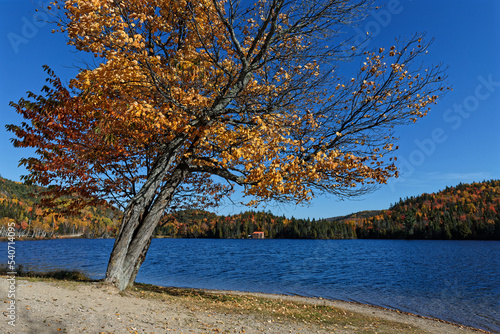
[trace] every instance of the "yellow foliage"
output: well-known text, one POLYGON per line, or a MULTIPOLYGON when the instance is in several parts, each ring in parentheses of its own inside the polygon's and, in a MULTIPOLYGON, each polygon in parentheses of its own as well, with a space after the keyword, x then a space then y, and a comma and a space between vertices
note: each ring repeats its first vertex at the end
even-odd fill
MULTIPOLYGON (((336 59, 335 46, 324 47, 308 29, 314 29, 316 22, 298 32, 295 23, 301 10, 279 6, 271 10, 268 1, 260 1, 241 18, 229 17, 230 1, 144 0, 117 1, 107 0, 66 0, 64 4, 64 20, 60 29, 66 32, 72 45, 97 57, 100 63, 94 68, 81 70, 69 86, 80 94, 73 97, 61 88, 52 98, 65 102, 51 110, 50 117, 37 120, 60 134, 41 145, 51 156, 31 168, 40 171, 40 178, 48 182, 47 170, 53 172, 50 176, 71 175, 69 184, 80 182, 72 190, 91 196, 100 192, 133 194, 136 185, 142 185, 156 167, 166 183, 176 171, 185 170, 184 182, 209 194, 214 194, 210 174, 244 186, 245 193, 259 199, 307 201, 318 191, 342 195, 359 186, 384 183, 397 172, 393 162, 384 162, 385 154, 394 150, 393 138, 379 134, 395 124, 413 122, 424 116, 438 97, 425 87, 436 72, 417 73, 409 65, 414 57, 408 47, 418 42, 416 37, 404 46, 381 47, 363 54, 363 62, 357 75, 347 80, 332 75, 331 65, 317 59, 336 59), (58 152, 51 151, 50 140, 57 142, 58 152), (311 52, 321 44, 321 53, 315 57, 311 52), (188 172, 196 173, 191 179, 188 172)), ((339 10, 349 8, 349 4, 324 2, 330 14, 338 12, 327 6, 339 6, 339 10)), ((30 138, 23 144, 29 146, 41 138, 30 138)), ((325 19, 323 12, 318 10, 318 20, 325 19)))

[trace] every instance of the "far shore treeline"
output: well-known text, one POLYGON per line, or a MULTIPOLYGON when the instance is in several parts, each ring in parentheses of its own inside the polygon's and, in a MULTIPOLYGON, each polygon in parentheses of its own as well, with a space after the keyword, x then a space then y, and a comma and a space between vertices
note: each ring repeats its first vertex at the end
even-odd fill
MULTIPOLYGON (((327 239, 383 238, 405 239, 451 239, 500 240, 500 179, 448 187, 440 192, 402 199, 387 210, 363 211, 346 216, 323 219, 298 219, 293 217, 277 216, 269 212, 261 212, 249 211, 235 215, 223 216, 200 210, 185 210, 164 216, 155 233, 156 237, 185 238, 247 238, 255 231, 263 231, 266 238, 327 239)), ((36 195, 44 189, 0 178, 0 238, 6 238, 9 224, 15 223, 16 233, 20 238, 33 239, 74 237, 95 238, 107 238, 116 236, 122 213, 110 206, 88 207, 79 216, 61 217, 54 214, 44 215, 36 195)))

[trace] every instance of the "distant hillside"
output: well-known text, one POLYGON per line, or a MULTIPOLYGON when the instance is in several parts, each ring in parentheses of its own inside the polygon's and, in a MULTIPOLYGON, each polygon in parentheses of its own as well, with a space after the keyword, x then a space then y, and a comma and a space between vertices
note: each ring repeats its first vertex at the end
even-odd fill
MULTIPOLYGON (((500 240, 500 179, 470 184, 460 184, 455 187, 449 187, 440 192, 402 199, 388 210, 371 210, 321 220, 288 218, 270 213, 249 211, 235 215, 221 216, 203 210, 185 210, 165 215, 156 230, 155 235, 159 237, 188 238, 247 238, 253 231, 263 231, 267 238, 333 239, 372 238, 447 239, 485 239, 500 240)), ((25 185, 21 183, 7 180, 0 177, 0 237, 6 237, 9 224, 15 223, 16 235, 35 238, 58 237, 73 235, 88 237, 114 237, 119 227, 121 213, 110 206, 104 207, 89 207, 78 217, 58 217, 52 214, 44 216, 38 202, 39 194, 44 188, 25 185)))
POLYGON ((461 184, 455 187, 449 187, 437 193, 425 194, 415 197, 407 198, 394 205, 388 210, 384 210, 376 215, 357 222, 357 238, 396 238, 429 239, 491 239, 500 240, 500 180, 492 180, 477 183, 461 184))
POLYGON ((35 194, 43 191, 43 187, 32 186, 28 186, 20 182, 13 181, 0 177, 0 198, 5 198, 10 199, 15 198, 27 200, 37 203, 39 202, 35 194))
POLYGON ((381 210, 364 210, 366 211, 362 211, 343 216, 340 216, 328 218, 324 219, 328 221, 333 221, 337 222, 341 221, 345 222, 346 221, 360 221, 366 218, 369 218, 374 216, 380 214, 381 210))
POLYGON ((227 216, 219 216, 205 211, 193 210, 182 211, 165 217, 162 224, 157 230, 158 236, 179 237, 245 238, 254 231, 264 231, 266 238, 303 238, 326 239, 365 238, 455 239, 491 239, 500 240, 500 180, 493 180, 478 183, 462 184, 431 194, 426 194, 401 200, 388 210, 375 210, 358 212, 348 215, 319 220, 287 218, 274 215, 269 212, 248 212, 227 216))
POLYGON ((88 207, 79 216, 61 217, 54 214, 44 214, 42 209, 39 205, 40 201, 40 194, 45 190, 43 187, 31 186, 5 179, 0 177, 0 237, 6 237, 8 232, 9 226, 14 226, 16 233, 16 237, 35 238, 46 238, 76 236, 89 237, 106 237, 113 236, 119 225, 121 213, 117 210, 110 206, 104 207, 88 207))
POLYGON ((238 214, 226 216, 219 216, 213 213, 200 210, 184 210, 164 217, 161 225, 157 229, 157 236, 197 238, 230 238, 237 239, 246 238, 255 231, 263 231, 266 238, 312 239, 350 239, 355 238, 355 225, 342 222, 335 222, 324 220, 287 218, 275 215, 270 212, 261 212, 249 211, 238 214))

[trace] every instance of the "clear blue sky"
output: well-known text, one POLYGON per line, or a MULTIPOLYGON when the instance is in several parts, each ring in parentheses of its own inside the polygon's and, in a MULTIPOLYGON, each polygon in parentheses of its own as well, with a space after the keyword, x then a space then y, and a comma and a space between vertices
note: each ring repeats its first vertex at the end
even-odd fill
MULTIPOLYGON (((352 30, 352 35, 369 30, 373 37, 369 47, 390 46, 396 37, 408 36, 414 32, 425 32, 436 39, 432 47, 427 61, 434 63, 442 62, 449 66, 449 81, 454 90, 436 105, 430 114, 415 124, 397 129, 400 149, 396 153, 403 175, 398 179, 392 180, 374 193, 352 200, 339 201, 335 198, 316 198, 306 207, 292 205, 280 206, 269 206, 265 208, 277 214, 302 218, 322 218, 348 214, 356 211, 387 208, 400 198, 438 191, 448 186, 487 179, 500 179, 500 19, 500 0, 385 0, 378 3, 387 7, 372 14, 360 26, 360 31, 352 30)), ((30 90, 38 94, 46 79, 41 65, 48 64, 65 80, 75 76, 78 57, 66 44, 64 36, 51 33, 52 25, 38 21, 33 17, 35 7, 49 1, 32 0, 0 0, 0 67, 1 71, 0 102, 0 176, 18 181, 26 171, 18 166, 19 158, 32 154, 29 150, 15 149, 10 142, 11 134, 6 132, 4 125, 23 121, 8 104, 10 100, 17 101, 30 90)), ((227 204, 218 209, 221 214, 237 213, 248 208, 227 204)))

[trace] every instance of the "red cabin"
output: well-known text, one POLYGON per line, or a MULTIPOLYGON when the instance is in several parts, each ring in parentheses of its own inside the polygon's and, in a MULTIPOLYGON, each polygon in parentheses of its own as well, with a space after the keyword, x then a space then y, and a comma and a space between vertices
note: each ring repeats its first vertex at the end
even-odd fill
POLYGON ((264 239, 264 232, 253 232, 251 236, 253 240, 254 239, 264 239))

